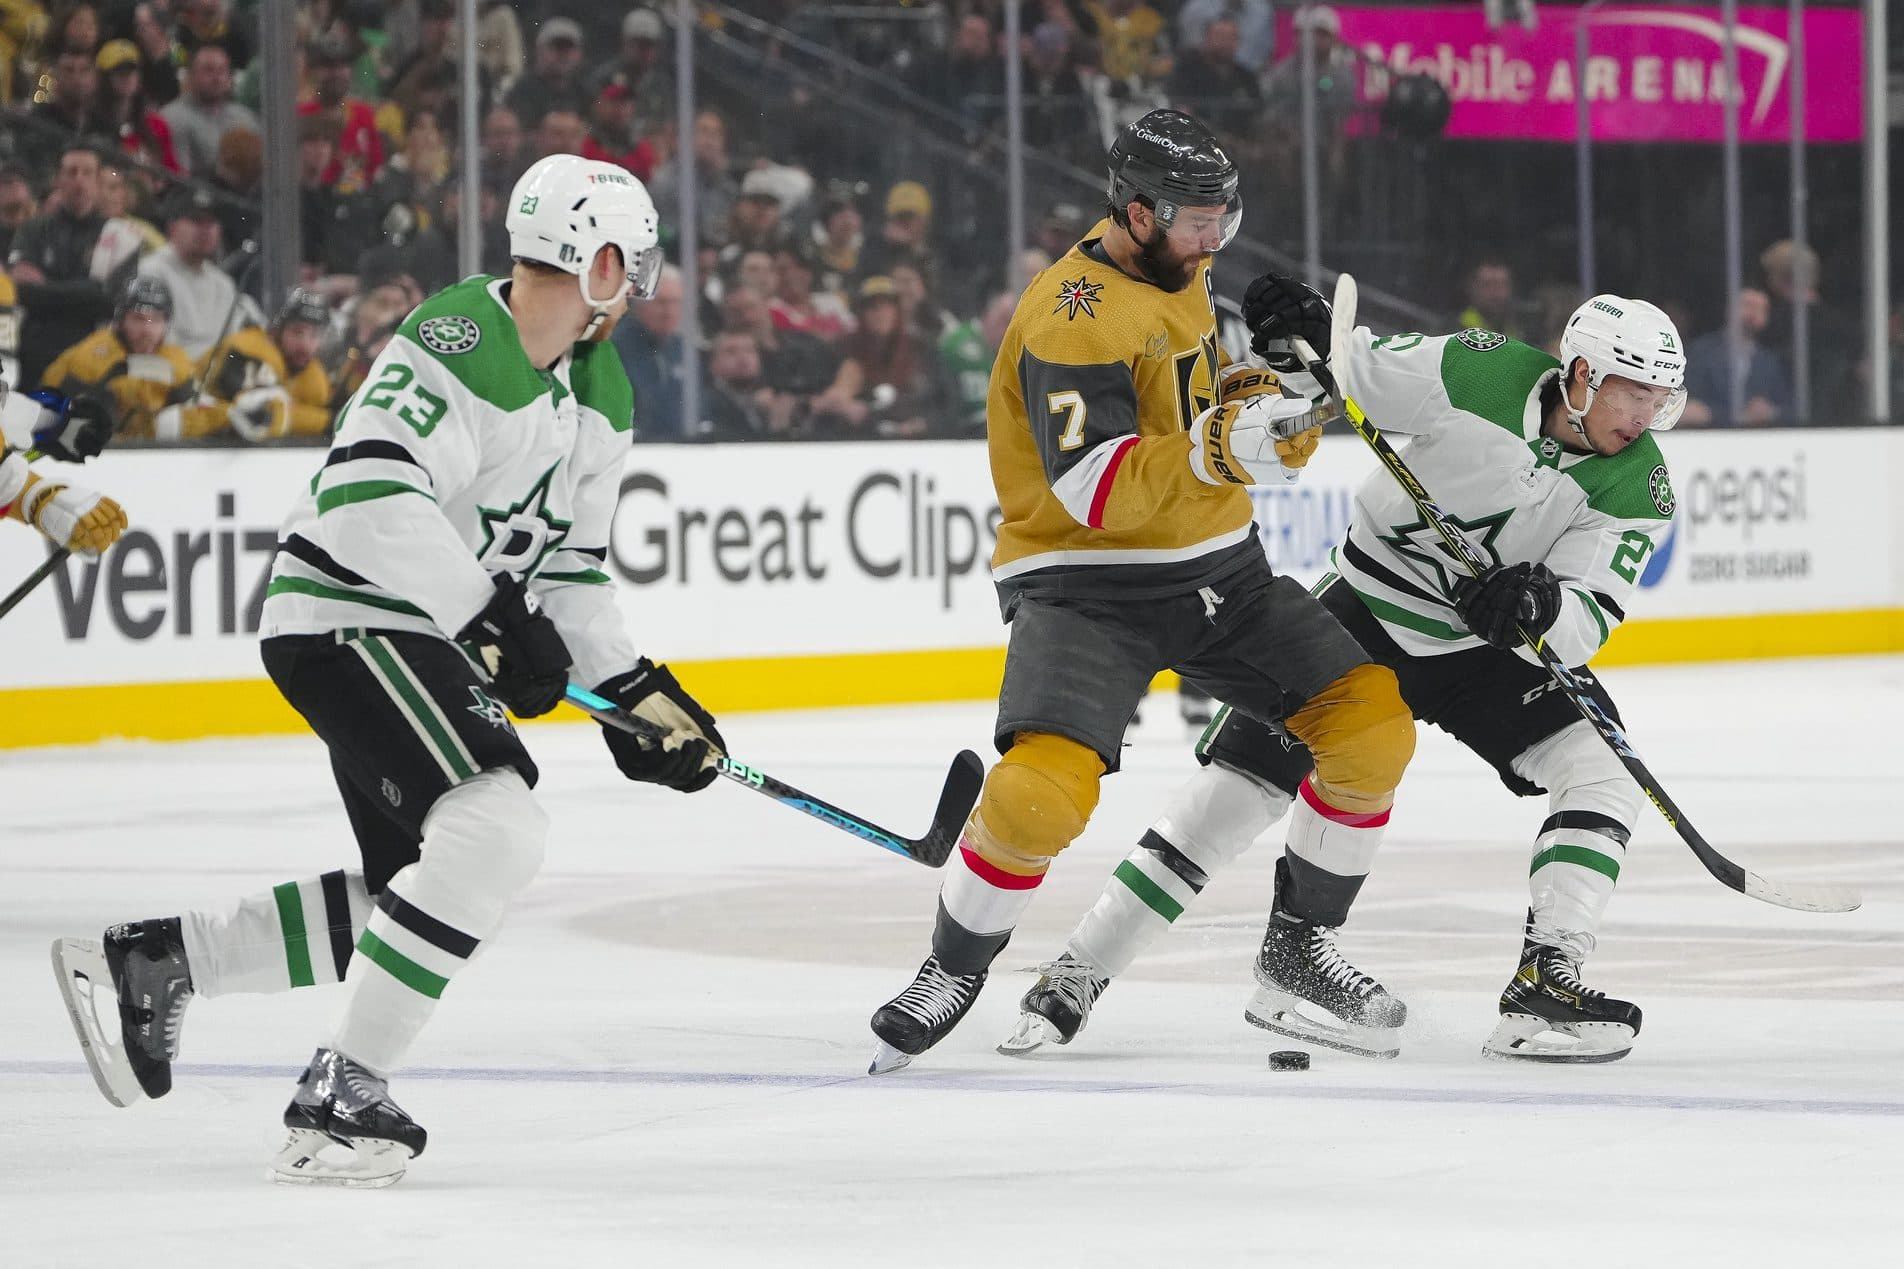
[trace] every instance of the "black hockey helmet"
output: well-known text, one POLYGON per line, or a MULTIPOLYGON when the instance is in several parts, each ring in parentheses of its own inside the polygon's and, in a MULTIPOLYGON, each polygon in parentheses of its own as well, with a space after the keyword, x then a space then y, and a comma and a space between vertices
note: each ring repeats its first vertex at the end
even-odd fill
POLYGON ((1155 212, 1159 223, 1170 229, 1183 207, 1223 207, 1221 245, 1229 244, 1240 220, 1241 204, 1237 167, 1205 124, 1176 110, 1154 109, 1125 127, 1111 146, 1108 157, 1109 174, 1108 195, 1114 220, 1122 224, 1129 201, 1140 201, 1155 212))
POLYGON ((271 329, 275 332, 293 322, 309 323, 322 330, 328 328, 331 316, 329 307, 320 296, 311 291, 299 288, 292 290, 274 318, 271 329))
POLYGON ((136 275, 129 280, 114 309, 113 320, 115 325, 130 311, 139 310, 157 313, 169 321, 174 311, 174 301, 168 285, 161 279, 154 276, 136 275))

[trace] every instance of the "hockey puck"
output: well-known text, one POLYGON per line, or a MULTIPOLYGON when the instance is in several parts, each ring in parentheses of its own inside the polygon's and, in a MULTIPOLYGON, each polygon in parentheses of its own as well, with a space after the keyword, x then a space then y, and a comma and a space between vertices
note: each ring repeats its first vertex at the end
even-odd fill
POLYGON ((1282 1071, 1301 1071, 1310 1069, 1310 1055, 1304 1051, 1285 1050, 1272 1052, 1268 1056, 1268 1065, 1271 1070, 1282 1071))

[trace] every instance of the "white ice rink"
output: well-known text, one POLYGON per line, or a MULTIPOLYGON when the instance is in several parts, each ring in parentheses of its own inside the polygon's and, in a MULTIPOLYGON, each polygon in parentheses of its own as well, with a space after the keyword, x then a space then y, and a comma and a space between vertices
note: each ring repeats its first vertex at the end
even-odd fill
MULTIPOLYGON (((310 1191, 265 1182, 278 1117, 336 1002, 335 988, 193 1003, 174 1094, 124 1111, 108 1106, 87 1077, 47 966, 49 940, 269 887, 355 858, 318 744, 305 738, 0 753, 0 1265, 862 1265, 1775 1266, 1893 1266, 1904 1256, 1904 835, 1897 826, 1904 657, 1608 672, 1640 750, 1714 843, 1769 876, 1859 883, 1867 906, 1848 917, 1775 910, 1719 887, 1655 816, 1640 824, 1589 981, 1644 1005, 1646 1028, 1628 1061, 1584 1069, 1501 1066, 1478 1054, 1518 949, 1529 841, 1545 804, 1515 801, 1479 762, 1428 730, 1344 947, 1411 1005, 1402 1058, 1386 1065, 1320 1052, 1307 1074, 1266 1070, 1274 1039, 1241 1021, 1275 853, 1267 844, 1213 884, 1163 945, 1112 987, 1080 1041, 1045 1061, 996 1056, 1028 979, 1013 971, 1050 956, 1191 761, 1172 697, 1154 698, 1086 836, 1059 862, 972 1016, 937 1050, 896 1076, 867 1078, 869 1012, 905 983, 926 949, 938 876, 725 783, 694 799, 623 783, 590 726, 532 729, 554 827, 547 866, 503 931, 450 990, 394 1091, 431 1135, 407 1179, 386 1192, 310 1191)), ((991 710, 974 705, 727 717, 736 756, 908 833, 920 831, 953 750, 985 747, 991 710)))

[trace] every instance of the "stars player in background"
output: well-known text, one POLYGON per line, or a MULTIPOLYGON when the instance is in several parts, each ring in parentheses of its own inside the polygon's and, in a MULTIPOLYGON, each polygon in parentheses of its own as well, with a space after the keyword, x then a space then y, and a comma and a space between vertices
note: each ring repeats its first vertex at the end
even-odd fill
POLYGON ((1156 672, 1170 667, 1267 725, 1279 721, 1317 754, 1308 797, 1290 825, 1291 841, 1379 839, 1415 735, 1394 681, 1298 583, 1272 574, 1254 528, 1246 485, 1290 480, 1313 452, 1321 427, 1308 399, 1283 397, 1273 374, 1254 366, 1226 366, 1217 341, 1209 256, 1229 242, 1241 213, 1236 168, 1203 125, 1175 111, 1156 110, 1127 127, 1111 148, 1107 219, 1026 288, 993 366, 987 413, 990 459, 1003 517, 992 569, 1011 634, 994 737, 1003 759, 992 768, 941 890, 930 952, 910 986, 874 1013, 875 1073, 898 1068, 942 1039, 967 1012, 1054 857, 1081 833, 1097 801, 1100 778, 1117 769, 1124 728, 1156 672))
POLYGON ((394 1182, 425 1145, 425 1131, 391 1099, 387 1085, 444 992, 540 867, 548 819, 531 793, 538 771, 504 711, 531 718, 554 709, 573 678, 671 731, 663 746, 604 729, 609 749, 626 777, 693 792, 711 783, 722 740, 709 713, 629 642, 603 562, 632 426, 632 392, 608 336, 631 298, 651 296, 661 268, 656 211, 640 182, 614 165, 561 154, 541 160, 518 181, 506 219, 515 263, 509 278, 472 277, 435 295, 410 314, 346 407, 327 459, 286 520, 264 606, 262 654, 269 676, 327 746, 362 864, 285 884, 229 905, 111 926, 100 940, 60 939, 53 948, 60 983, 99 1089, 119 1106, 169 1092, 182 1015, 190 998, 343 982, 344 1005, 283 1114, 290 1136, 271 1167, 275 1180, 378 1186, 394 1182))
MULTIPOLYGON (((1520 641, 1516 625, 1542 637, 1568 666, 1585 666, 1620 623, 1647 558, 1671 520, 1675 496, 1652 430, 1672 427, 1684 403, 1685 359, 1675 325, 1655 305, 1605 294, 1587 301, 1565 324, 1560 360, 1492 331, 1376 337, 1360 327, 1348 347, 1331 350, 1328 305, 1306 285, 1272 273, 1252 284, 1244 307, 1255 347, 1293 388, 1321 395, 1290 350, 1291 337, 1307 338, 1382 430, 1410 439, 1403 452, 1412 471, 1492 563, 1477 581, 1450 556, 1391 475, 1377 469, 1358 491, 1351 527, 1319 589, 1322 601, 1378 663, 1393 669, 1414 716, 1442 727, 1493 767, 1514 794, 1548 798, 1532 847, 1524 946, 1485 1051, 1500 1058, 1602 1062, 1625 1056, 1641 1026, 1641 1009, 1585 986, 1579 975, 1621 870, 1642 797, 1637 784, 1520 641)), ((1308 794, 1309 748, 1226 706, 1196 747, 1203 770, 1178 792, 1071 936, 1060 965, 1026 995, 1018 1027, 1001 1051, 1019 1053, 1074 1038, 1106 984, 1180 915, 1214 874, 1308 794)), ((1373 854, 1344 839, 1303 840, 1292 833, 1276 868, 1274 909, 1254 968, 1259 987, 1245 1015, 1270 1030, 1373 1057, 1399 1052, 1400 1002, 1370 1016, 1384 992, 1331 947, 1371 867, 1373 854), (1321 1006, 1336 1023, 1305 1016, 1302 1005, 1321 1006)), ((1575 671, 1603 709, 1619 717, 1597 677, 1575 671)))

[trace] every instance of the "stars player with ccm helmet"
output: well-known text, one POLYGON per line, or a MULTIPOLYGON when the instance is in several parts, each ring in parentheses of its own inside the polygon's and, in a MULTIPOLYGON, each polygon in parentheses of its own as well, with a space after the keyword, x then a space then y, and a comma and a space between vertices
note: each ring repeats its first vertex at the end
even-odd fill
POLYGON ((99 1088, 118 1105, 169 1092, 182 1015, 191 997, 344 982, 342 1014, 306 1069, 284 1117, 290 1136, 271 1167, 275 1180, 376 1186, 392 1183, 425 1145, 425 1131, 392 1101, 387 1085, 450 981, 495 929, 541 862, 548 820, 531 793, 538 772, 503 708, 527 718, 554 710, 572 678, 671 731, 664 746, 604 730, 615 761, 627 777, 693 792, 711 783, 722 742, 711 715, 631 644, 602 565, 632 429, 632 392, 608 336, 633 297, 651 296, 661 268, 656 211, 642 184, 616 165, 561 154, 540 160, 517 182, 505 220, 515 264, 508 278, 473 277, 436 294, 411 313, 344 410, 326 460, 286 520, 264 606, 262 656, 272 680, 323 741, 361 854, 361 865, 287 883, 227 905, 109 927, 100 940, 63 939, 54 948, 59 981, 99 1088))
POLYGON ((1154 110, 1125 129, 1109 151, 1108 218, 1025 289, 994 364, 987 408, 989 453, 1003 517, 992 567, 1004 615, 1012 626, 994 736, 999 752, 942 886, 929 954, 911 985, 874 1014, 875 1073, 899 1068, 943 1038, 967 1012, 1054 857, 1080 834, 1096 804, 1100 778, 1116 769, 1126 726, 1156 672, 1169 667, 1266 724, 1279 721, 1316 753, 1315 793, 1290 824, 1292 842, 1339 834, 1379 838, 1415 736, 1391 672, 1374 665, 1337 622, 1295 581, 1273 575, 1258 539, 1246 484, 1289 481, 1313 452, 1321 426, 1308 399, 1283 397, 1274 375, 1256 366, 1226 366, 1216 338, 1209 258, 1230 240, 1241 212, 1235 167, 1203 125, 1175 111, 1154 110))
MULTIPOLYGON (((1623 1058, 1641 1027, 1640 1008, 1587 987, 1579 976, 1621 869, 1643 795, 1624 767, 1521 643, 1516 626, 1542 638, 1568 666, 1585 666, 1620 623, 1643 566, 1675 510, 1668 470, 1649 430, 1671 428, 1683 407, 1685 358, 1675 325, 1655 305, 1610 295, 1594 296, 1569 318, 1559 359, 1490 331, 1376 337, 1359 327, 1347 347, 1329 349, 1330 315, 1322 297, 1295 280, 1271 274, 1253 283, 1244 305, 1255 348, 1300 391, 1321 391, 1290 351, 1292 336, 1308 339, 1379 428, 1407 439, 1406 463, 1491 564, 1477 581, 1450 556, 1389 472, 1377 469, 1357 492, 1351 526, 1317 592, 1376 662, 1393 669, 1414 716, 1442 727, 1492 766, 1516 796, 1546 795, 1548 808, 1533 841, 1524 947, 1484 1051, 1499 1058, 1584 1062, 1623 1058)), ((1212 875, 1309 794, 1310 751, 1241 711, 1223 708, 1197 745, 1203 770, 1178 791, 1023 1003, 1019 1027, 1000 1049, 1013 1055, 1075 1038, 1108 983, 1184 911, 1212 875)), ((1372 1057, 1395 1056, 1406 1011, 1378 982, 1349 963, 1333 943, 1374 861, 1370 844, 1339 838, 1305 842, 1292 835, 1276 867, 1274 908, 1254 969, 1259 986, 1245 1016, 1265 1029, 1372 1057), (1301 1005, 1321 1006, 1335 1022, 1304 1016, 1301 1005)), ((1604 710, 1619 717, 1603 685, 1584 669, 1575 672, 1604 710)))

